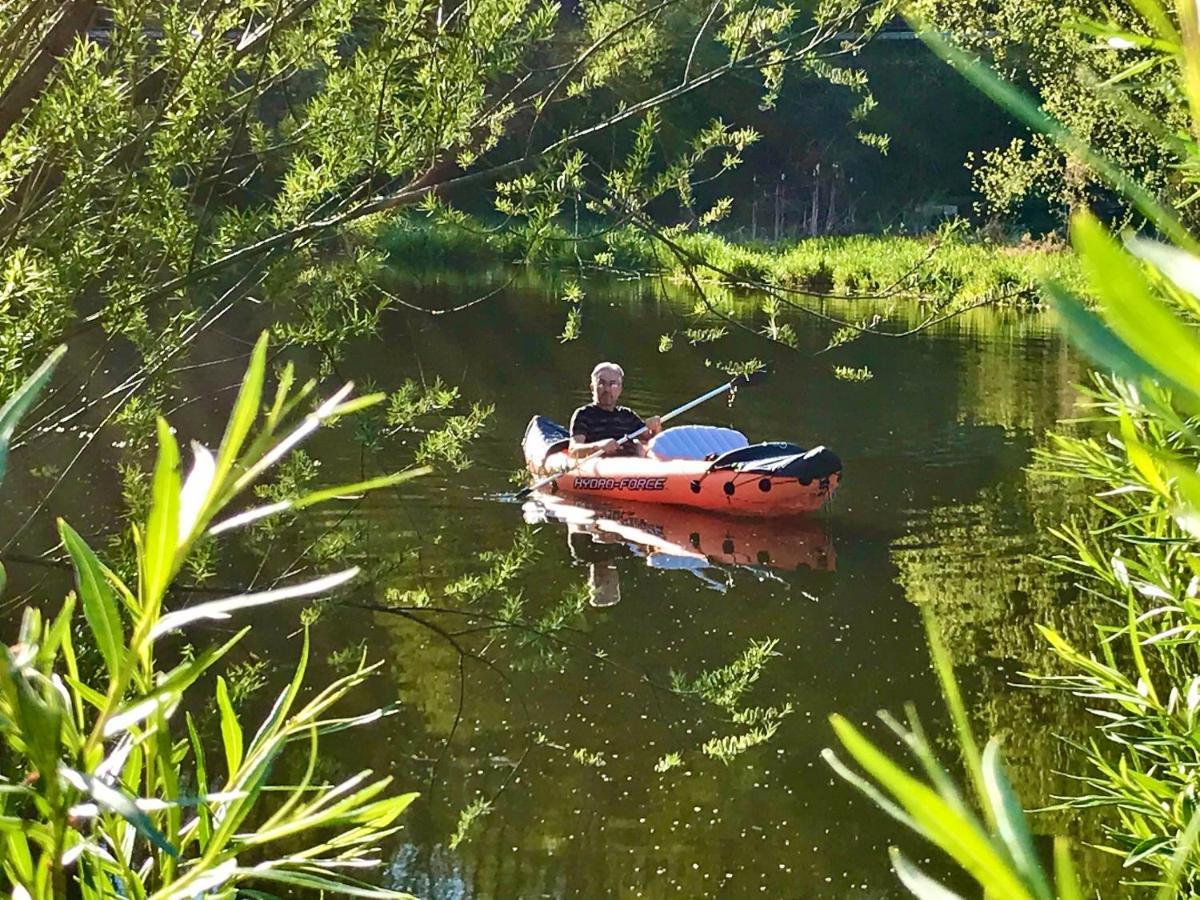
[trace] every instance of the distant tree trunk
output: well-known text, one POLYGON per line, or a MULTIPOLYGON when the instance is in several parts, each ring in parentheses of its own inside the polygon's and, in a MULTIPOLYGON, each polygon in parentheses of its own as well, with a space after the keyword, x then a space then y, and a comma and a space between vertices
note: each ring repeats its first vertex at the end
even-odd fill
POLYGON ((820 213, 820 165, 818 164, 814 171, 812 200, 809 227, 809 234, 814 237, 819 233, 820 213))
POLYGON ((752 203, 752 219, 751 224, 752 240, 757 240, 757 232, 758 202, 759 198, 757 186, 757 178, 756 174, 753 178, 752 203))
POLYGON ((784 229, 784 180, 786 176, 780 172, 779 181, 775 181, 775 240, 778 241, 784 229))
POLYGON ((58 19, 49 29, 38 48, 28 55, 26 63, 0 96, 0 141, 4 138, 29 107, 43 92, 59 58, 64 55, 74 39, 88 28, 97 5, 96 0, 72 0, 63 6, 58 19))
POLYGON ((837 194, 836 191, 836 178, 831 180, 825 224, 825 233, 833 233, 836 222, 835 214, 837 194))

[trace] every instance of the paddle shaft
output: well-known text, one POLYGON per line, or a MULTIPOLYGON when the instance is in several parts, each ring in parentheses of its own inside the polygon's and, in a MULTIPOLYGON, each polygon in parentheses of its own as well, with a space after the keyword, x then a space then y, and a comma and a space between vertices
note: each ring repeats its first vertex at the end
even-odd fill
MULTIPOLYGON (((730 390, 739 380, 734 379, 664 414, 660 418, 660 422, 666 422, 713 398, 730 390)), ((545 477, 517 493, 518 499, 523 499, 563 475, 568 474, 587 462, 602 456, 605 451, 601 450, 582 458, 566 469, 545 477)), ((624 436, 617 441, 618 446, 622 446, 636 439, 648 430, 644 424, 640 429, 624 436)))

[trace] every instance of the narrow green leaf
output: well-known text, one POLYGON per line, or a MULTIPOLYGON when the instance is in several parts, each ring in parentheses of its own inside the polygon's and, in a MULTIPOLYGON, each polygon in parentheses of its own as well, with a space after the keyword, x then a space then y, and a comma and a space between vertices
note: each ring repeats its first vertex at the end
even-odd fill
POLYGON ((173 576, 177 551, 180 493, 180 461, 178 445, 165 420, 158 418, 158 453, 152 483, 152 505, 147 524, 143 554, 143 575, 147 600, 147 614, 157 614, 161 600, 173 576))
POLYGON ((313 492, 294 500, 285 500, 246 510, 212 525, 209 531, 209 535, 216 535, 248 525, 288 510, 301 509, 330 500, 343 498, 400 484, 416 477, 425 475, 432 471, 431 467, 423 466, 412 469, 359 482, 334 486, 313 492))
POLYGON ((379 403, 387 398, 387 394, 382 392, 375 393, 356 397, 338 405, 328 414, 330 419, 351 414, 379 403))
POLYGON ((121 789, 103 782, 88 774, 64 767, 59 768, 60 775, 74 787, 87 795, 103 810, 113 812, 125 819, 141 834, 157 847, 171 856, 178 858, 177 851, 153 824, 145 812, 139 809, 134 799, 121 789))
POLYGON ((380 900, 416 900, 412 895, 383 888, 378 888, 332 874, 316 874, 288 869, 255 867, 237 869, 234 874, 259 881, 275 882, 297 888, 328 892, 333 896, 368 898, 380 898, 380 900))
POLYGON ((0 482, 7 472, 7 459, 11 440, 19 422, 45 386, 58 363, 66 353, 66 345, 60 345, 50 355, 38 368, 17 390, 0 409, 0 482))
POLYGON ((1190 252, 1156 240, 1135 236, 1125 238, 1125 245, 1129 252, 1150 265, 1185 294, 1195 298, 1200 298, 1200 258, 1190 252))
POLYGON ((78 677, 73 675, 66 678, 66 682, 71 688, 73 693, 77 694, 81 699, 97 709, 102 709, 106 707, 107 703, 105 695, 97 691, 78 679, 78 677))
POLYGON ((1131 6, 1136 10, 1159 37, 1173 46, 1177 51, 1180 40, 1179 34, 1166 11, 1159 0, 1129 0, 1131 6))
POLYGON ((1116 335, 1093 313, 1087 310, 1083 303, 1060 285, 1050 280, 1042 287, 1050 297, 1063 329, 1071 341, 1097 365, 1130 382, 1138 383, 1145 379, 1154 379, 1158 373, 1116 335))
POLYGON ((4 860, 7 866, 11 866, 21 881, 27 883, 33 879, 33 859, 26 835, 22 833, 10 833, 6 836, 6 853, 0 855, 4 860))
POLYGON ((1065 837, 1057 836, 1054 842, 1054 856, 1057 896, 1059 900, 1084 900, 1082 890, 1070 854, 1070 843, 1065 837))
POLYGON ((981 767, 978 746, 953 670, 953 663, 941 639, 940 631, 933 617, 932 611, 923 606, 922 613, 933 665, 942 688, 943 696, 954 723, 958 739, 979 804, 986 812, 990 821, 995 824, 994 815, 987 802, 987 795, 981 767))
POLYGON ((1200 396, 1200 340, 1153 292, 1140 263, 1109 235, 1097 219, 1089 213, 1078 213, 1072 218, 1071 237, 1091 286, 1100 299, 1104 317, 1116 334, 1162 376, 1161 380, 1180 386, 1195 398, 1200 396))
POLYGON ((107 666, 110 675, 115 677, 122 667, 125 657, 125 633, 118 606, 113 592, 105 576, 99 559, 83 539, 63 520, 59 518, 58 523, 60 535, 71 558, 75 573, 79 597, 88 623, 107 666))
POLYGON ((1148 698, 1156 707, 1160 704, 1147 666, 1141 644, 1137 621, 1138 612, 1135 595, 1130 591, 1127 602, 1127 628, 1130 640, 1131 650, 1135 666, 1140 678, 1140 682, 1145 685, 1148 698))
MULTIPOLYGON (((185 719, 186 725, 195 763, 195 771, 197 791, 202 796, 209 794, 206 766, 206 755, 193 719, 190 713, 185 713, 185 719)), ((199 848, 202 852, 207 849, 212 830, 212 815, 207 804, 198 804, 197 811, 199 820, 198 827, 199 848)), ((185 847, 188 841, 186 837, 184 841, 185 847)))
POLYGON ((1122 413, 1120 420, 1121 439, 1130 462, 1151 488, 1164 497, 1170 498, 1171 494, 1169 489, 1158 469, 1150 452, 1138 437, 1131 417, 1126 413, 1122 413))
POLYGON ((1194 812, 1185 830, 1180 836, 1167 874, 1167 878, 1156 895, 1156 900, 1171 900, 1177 896, 1177 889, 1182 882, 1188 859, 1196 848, 1197 839, 1200 838, 1200 810, 1194 812))
POLYGON ((259 337, 252 352, 250 361, 224 435, 217 457, 214 485, 221 485, 235 464, 246 438, 259 414, 265 374, 268 334, 265 330, 259 337))
POLYGON ((289 361, 284 367, 278 381, 274 401, 265 421, 264 431, 272 432, 278 424, 289 392, 294 381, 294 364, 289 361))
POLYGON ((264 719, 250 744, 251 752, 256 752, 259 747, 274 738, 291 712, 305 677, 310 654, 310 637, 308 627, 304 627, 302 635, 302 644, 295 672, 287 688, 281 691, 267 716, 264 719))
POLYGON ((1169 850, 1174 843, 1174 838, 1170 836, 1156 835, 1140 842, 1130 850, 1122 863, 1122 868, 1127 868, 1135 866, 1151 855, 1169 850))
POLYGON ((348 495, 359 494, 397 485, 432 472, 432 468, 427 465, 417 468, 390 474, 354 483, 339 485, 312 492, 294 501, 293 508, 302 509, 329 500, 348 495))
POLYGON ((205 619, 226 619, 231 612, 305 596, 311 596, 327 592, 353 579, 360 572, 356 566, 346 570, 306 582, 268 591, 241 595, 208 602, 172 612, 162 617, 150 631, 150 639, 155 640, 167 633, 184 627, 193 622, 205 619))
POLYGON ((56 657, 60 648, 64 643, 69 641, 71 623, 77 598, 75 592, 69 592, 65 598, 62 607, 47 631, 46 638, 41 647, 41 651, 48 663, 56 657))
POLYGON ((884 812, 916 833, 920 833, 920 828, 910 816, 869 781, 851 769, 839 759, 832 749, 826 747, 821 753, 823 759, 840 777, 858 790, 874 803, 884 812))
POLYGON ((1200 24, 1197 20, 1197 12, 1195 0, 1177 0, 1176 7, 1180 25, 1181 52, 1176 55, 1183 75, 1182 83, 1183 92, 1188 102, 1193 134, 1200 125, 1200 24))
POLYGON ((248 625, 223 644, 207 648, 195 657, 180 664, 160 678, 154 689, 146 694, 126 701, 112 715, 105 724, 104 733, 105 738, 110 738, 140 722, 156 712, 176 705, 185 691, 247 634, 249 630, 248 625))
POLYGON ((220 725, 230 782, 241 765, 243 758, 243 734, 235 711, 230 700, 225 680, 218 675, 216 686, 216 693, 220 716, 220 725))
POLYGON ((990 804, 994 812, 999 833, 1026 884, 1031 887, 1035 895, 1043 900, 1054 900, 1054 896, 1036 853, 1023 809, 1004 770, 998 741, 992 737, 985 747, 982 758, 982 770, 990 804))
POLYGON ((891 793, 920 827, 920 833, 955 859, 988 893, 993 900, 1030 900, 1031 895, 1004 857, 997 853, 988 836, 974 820, 953 810, 935 791, 915 779, 892 762, 843 717, 834 715, 831 722, 844 747, 865 771, 891 793))

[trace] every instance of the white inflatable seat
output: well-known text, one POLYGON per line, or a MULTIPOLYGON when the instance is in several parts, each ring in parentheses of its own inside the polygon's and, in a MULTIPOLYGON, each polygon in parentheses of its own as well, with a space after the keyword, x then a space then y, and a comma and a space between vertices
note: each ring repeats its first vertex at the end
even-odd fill
POLYGON ((745 435, 733 429, 700 425, 686 425, 666 429, 654 437, 647 445, 651 456, 661 460, 684 459, 701 460, 747 446, 749 442, 745 435))

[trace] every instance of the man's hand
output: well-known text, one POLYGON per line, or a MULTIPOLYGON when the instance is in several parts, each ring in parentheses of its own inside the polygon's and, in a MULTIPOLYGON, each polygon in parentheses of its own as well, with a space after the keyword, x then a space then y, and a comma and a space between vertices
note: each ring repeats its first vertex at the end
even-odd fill
POLYGON ((645 422, 648 434, 652 436, 656 435, 662 431, 662 424, 660 416, 653 416, 648 419, 645 422))
POLYGON ((606 456, 610 456, 618 452, 620 445, 616 439, 608 439, 601 444, 600 451, 601 455, 606 456))

